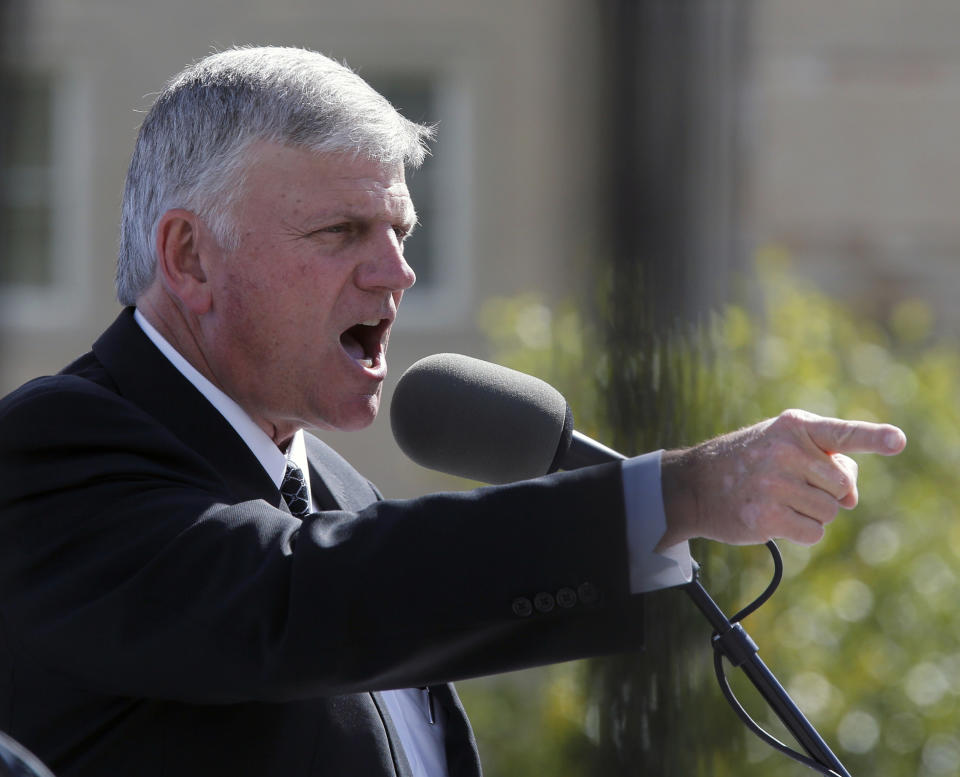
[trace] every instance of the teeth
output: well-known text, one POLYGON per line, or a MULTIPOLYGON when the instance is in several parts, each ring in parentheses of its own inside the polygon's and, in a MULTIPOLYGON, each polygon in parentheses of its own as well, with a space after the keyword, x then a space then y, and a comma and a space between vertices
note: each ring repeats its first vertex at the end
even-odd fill
POLYGON ((357 360, 359 364, 372 369, 373 365, 373 359, 368 357, 362 358, 357 360))
POLYGON ((381 319, 375 319, 361 322, 362 326, 374 327, 379 325, 381 319))

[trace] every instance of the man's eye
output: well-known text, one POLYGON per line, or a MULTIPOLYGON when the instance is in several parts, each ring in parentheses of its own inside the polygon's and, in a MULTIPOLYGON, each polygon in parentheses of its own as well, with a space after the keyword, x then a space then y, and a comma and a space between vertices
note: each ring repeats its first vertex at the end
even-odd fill
POLYGON ((411 232, 409 228, 401 226, 395 226, 394 231, 396 235, 398 240, 402 243, 410 236, 411 232))

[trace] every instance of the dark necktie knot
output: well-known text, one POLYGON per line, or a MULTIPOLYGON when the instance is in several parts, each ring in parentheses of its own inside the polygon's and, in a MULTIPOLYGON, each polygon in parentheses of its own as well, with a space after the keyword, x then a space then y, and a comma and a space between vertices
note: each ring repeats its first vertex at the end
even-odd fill
POLYGON ((309 505, 307 488, 303 473, 300 468, 291 462, 287 461, 284 477, 280 487, 280 491, 291 512, 295 517, 302 518, 309 513, 309 505))

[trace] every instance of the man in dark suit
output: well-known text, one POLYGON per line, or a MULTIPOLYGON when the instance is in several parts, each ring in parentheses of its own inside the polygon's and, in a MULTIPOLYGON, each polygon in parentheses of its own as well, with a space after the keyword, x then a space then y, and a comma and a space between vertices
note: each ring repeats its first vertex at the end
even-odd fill
POLYGON ((430 129, 407 122, 352 72, 317 54, 293 49, 240 49, 211 56, 174 78, 143 121, 126 184, 117 284, 124 311, 87 354, 56 375, 31 382, 0 401, 0 725, 63 775, 417 775, 439 777, 480 774, 475 744, 449 680, 637 647, 640 641, 637 593, 686 579, 690 536, 756 543, 775 535, 815 543, 838 510, 856 504, 856 466, 842 451, 899 452, 906 440, 896 427, 825 419, 795 411, 699 446, 501 487, 399 502, 386 500, 341 457, 303 429, 362 429, 378 414, 389 332, 414 273, 403 259, 403 243, 417 222, 403 174, 422 161, 430 129))

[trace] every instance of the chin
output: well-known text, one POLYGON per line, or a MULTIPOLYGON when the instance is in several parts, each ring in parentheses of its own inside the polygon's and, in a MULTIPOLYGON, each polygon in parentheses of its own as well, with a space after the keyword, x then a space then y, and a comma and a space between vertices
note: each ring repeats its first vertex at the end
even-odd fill
POLYGON ((367 397, 358 404, 343 408, 335 416, 327 415, 320 416, 314 426, 319 429, 348 432, 362 430, 370 426, 376 418, 378 414, 380 403, 378 397, 367 397))
POLYGON ((369 427, 375 419, 375 414, 374 416, 365 418, 352 418, 344 421, 336 426, 337 430, 346 432, 363 430, 369 427))

